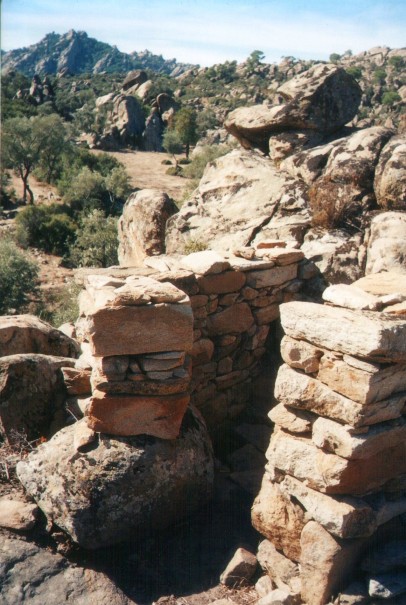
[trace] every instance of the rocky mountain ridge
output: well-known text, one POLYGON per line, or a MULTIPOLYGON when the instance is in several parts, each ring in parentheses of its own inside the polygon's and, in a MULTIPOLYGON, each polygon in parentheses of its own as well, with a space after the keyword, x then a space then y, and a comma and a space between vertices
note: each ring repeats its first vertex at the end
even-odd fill
POLYGON ((156 55, 148 50, 140 52, 135 51, 129 54, 119 51, 117 47, 99 41, 88 36, 87 32, 71 30, 64 34, 60 35, 53 32, 48 34, 39 42, 30 46, 9 51, 2 56, 2 73, 6 74, 12 71, 17 71, 29 76, 36 74, 61 75, 87 73, 95 74, 124 72, 139 68, 149 68, 156 72, 176 76, 193 67, 193 65, 180 63, 173 59, 166 60, 160 55, 156 55))

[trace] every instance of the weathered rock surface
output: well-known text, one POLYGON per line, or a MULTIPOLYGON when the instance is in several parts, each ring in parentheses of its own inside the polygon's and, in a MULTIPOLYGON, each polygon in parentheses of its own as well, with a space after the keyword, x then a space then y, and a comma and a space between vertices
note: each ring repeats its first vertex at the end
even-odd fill
POLYGON ((235 150, 213 162, 206 168, 199 185, 196 195, 186 202, 178 213, 168 221, 166 245, 168 253, 178 252, 191 237, 195 239, 210 243, 210 247, 216 250, 233 250, 242 246, 247 246, 254 238, 260 228, 279 217, 281 230, 291 220, 292 225, 287 227, 287 231, 303 230, 303 225, 308 225, 309 219, 304 185, 287 174, 277 170, 270 161, 256 153, 242 150, 235 150))
POLYGON ((335 306, 357 310, 380 310, 381 305, 378 298, 353 285, 339 284, 328 286, 324 291, 322 296, 323 300, 335 306))
POLYGON ((122 591, 109 580, 103 573, 74 566, 59 554, 54 554, 32 543, 13 538, 3 538, 0 544, 0 582, 1 588, 0 601, 1 605, 53 605, 67 602, 77 605, 88 605, 96 603, 100 605, 135 605, 135 602, 127 598, 122 591))
POLYGON ((86 411, 86 421, 88 426, 95 431, 115 435, 138 435, 143 434, 150 435, 164 439, 176 439, 179 433, 181 423, 190 399, 189 395, 185 393, 177 395, 158 396, 110 395, 100 391, 94 391, 86 411))
POLYGON ((125 266, 142 266, 143 259, 147 256, 159 255, 165 252, 165 225, 168 218, 178 211, 173 201, 168 197, 166 193, 151 189, 144 189, 131 194, 127 200, 118 223, 119 248, 118 253, 120 265, 125 266))
POLYGON ((10 439, 14 430, 31 440, 48 435, 64 425, 65 417, 63 406, 66 394, 61 367, 74 365, 74 359, 40 354, 19 354, 0 358, 0 435, 10 439))
POLYGON ((301 538, 302 555, 301 560, 301 574, 302 590, 301 594, 304 601, 313 605, 325 605, 331 596, 346 586, 352 574, 363 545, 363 540, 356 540, 342 541, 332 536, 319 524, 314 521, 310 521, 303 530, 301 538))
POLYGON ((371 273, 358 280, 354 285, 366 291, 379 297, 382 296, 390 296, 399 294, 402 297, 406 297, 406 273, 400 273, 396 271, 385 271, 381 273, 371 273))
POLYGON ((48 442, 40 446, 23 461, 18 464, 17 473, 26 490, 36 501, 47 517, 69 534, 77 543, 86 548, 96 548, 124 540, 149 528, 155 531, 166 527, 200 507, 210 498, 213 479, 213 464, 211 447, 204 423, 196 412, 188 410, 184 418, 179 438, 173 441, 163 440, 151 437, 112 437, 104 434, 85 452, 75 452, 73 443, 75 428, 71 426, 61 430, 48 442))
POLYGON ((269 462, 268 466, 290 475, 301 481, 307 481, 308 486, 317 491, 328 494, 361 495, 377 490, 392 478, 406 472, 406 462, 405 458, 406 446, 403 442, 394 447, 389 446, 368 459, 359 459, 349 460, 320 449, 308 438, 293 436, 280 430, 273 434, 266 456, 269 462))
POLYGON ((263 479, 261 489, 253 504, 252 511, 252 522, 254 527, 274 545, 277 549, 282 551, 285 556, 294 561, 299 561, 300 557, 300 536, 303 528, 307 520, 303 511, 298 505, 292 502, 286 492, 282 492, 279 486, 271 482, 266 475, 263 479))
POLYGON ((260 544, 258 549, 257 558, 260 565, 267 573, 279 589, 284 589, 293 594, 300 594, 300 579, 299 566, 279 552, 269 540, 263 540, 260 544))
POLYGON ((35 524, 37 515, 39 511, 38 507, 34 504, 18 500, 7 498, 0 498, 0 527, 6 528, 19 531, 29 531, 35 524))
POLYGON ((377 360, 381 359, 399 361, 406 360, 406 327, 404 321, 384 318, 373 313, 360 312, 310 303, 291 302, 281 305, 280 309, 282 326, 287 334, 293 338, 307 340, 318 346, 348 354, 377 360), (317 315, 317 322, 313 319, 317 315))
POLYGON ((286 365, 279 368, 275 386, 275 396, 282 404, 303 410, 307 410, 316 414, 356 427, 372 425, 399 417, 402 413, 406 395, 395 395, 387 399, 366 405, 361 404, 338 393, 325 385, 320 381, 307 375, 300 373, 286 365))
POLYGON ((241 586, 242 583, 246 583, 251 579, 255 572, 257 567, 257 560, 255 555, 243 548, 238 548, 234 555, 223 572, 220 577, 220 582, 225 585, 230 587, 241 586))
POLYGON ((292 496, 300 502, 305 509, 307 514, 325 528, 330 533, 338 537, 346 539, 372 535, 377 526, 375 514, 367 503, 359 499, 348 497, 330 496, 311 489, 305 483, 287 475, 280 486, 280 491, 288 497, 292 496))
POLYGON ((4 356, 29 353, 37 353, 45 355, 51 355, 63 357, 78 357, 79 353, 79 346, 74 340, 37 317, 29 315, 0 316, 0 357, 4 356))
POLYGON ((278 92, 286 100, 286 104, 269 107, 264 106, 236 109, 228 115, 224 125, 227 130, 237 138, 244 147, 248 148, 254 146, 267 153, 269 149, 268 144, 269 137, 282 131, 303 130, 314 130, 327 133, 337 130, 354 117, 361 99, 361 91, 357 82, 342 69, 332 65, 318 65, 295 77, 279 87, 278 92))
POLYGON ((389 210, 406 210, 406 138, 403 134, 390 139, 383 149, 375 172, 374 187, 377 202, 380 207, 389 210))
POLYGON ((118 95, 114 100, 112 115, 112 124, 113 132, 117 133, 120 143, 125 145, 127 144, 134 145, 141 136, 145 127, 145 119, 141 105, 134 97, 127 95, 118 95))
POLYGON ((360 249, 362 241, 359 234, 351 235, 343 229, 334 229, 330 230, 318 229, 309 229, 306 234, 301 248, 306 258, 313 262, 323 276, 325 280, 333 284, 338 283, 351 284, 363 275, 362 265, 360 257, 360 249))
POLYGON ((406 364, 387 364, 369 363, 345 354, 341 360, 337 355, 326 353, 320 359, 317 375, 318 379, 335 391, 357 402, 368 405, 388 398, 392 395, 405 390, 406 364))
POLYGON ((406 249, 405 245, 406 235, 406 214, 399 212, 387 212, 374 217, 371 223, 371 232, 367 252, 367 262, 365 272, 366 274, 377 273, 388 271, 394 271, 404 274, 406 273, 406 249))

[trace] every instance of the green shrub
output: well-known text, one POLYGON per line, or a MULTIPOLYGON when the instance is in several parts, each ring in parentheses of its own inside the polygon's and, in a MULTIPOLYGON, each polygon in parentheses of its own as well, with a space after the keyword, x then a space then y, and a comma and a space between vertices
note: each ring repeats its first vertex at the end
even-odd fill
POLYGON ((77 227, 75 223, 66 212, 66 207, 55 204, 47 205, 28 206, 19 212, 16 219, 16 239, 23 247, 30 246, 36 247, 49 253, 57 254, 62 256, 68 252, 70 246, 74 241, 77 227))
POLYGON ((183 248, 183 254, 187 255, 196 252, 207 250, 207 243, 200 240, 196 238, 190 238, 185 244, 183 248))
POLYGON ((81 267, 107 267, 118 263, 117 251, 118 247, 117 228, 117 219, 113 217, 105 217, 103 211, 95 209, 81 218, 76 241, 70 248, 70 258, 75 265, 81 267))
POLYGON ((362 77, 362 71, 360 67, 354 66, 346 69, 346 72, 357 80, 360 80, 362 77))
POLYGON ((183 175, 183 170, 181 167, 177 166, 170 166, 164 173, 170 176, 179 176, 183 175))
POLYGON ((37 294, 38 265, 31 260, 9 239, 0 239, 0 314, 6 314, 12 312, 18 312, 22 311, 32 295, 37 294))
POLYGON ((382 104, 385 105, 389 106, 393 106, 396 102, 401 101, 401 98, 399 94, 395 91, 387 91, 383 94, 382 99, 382 104))

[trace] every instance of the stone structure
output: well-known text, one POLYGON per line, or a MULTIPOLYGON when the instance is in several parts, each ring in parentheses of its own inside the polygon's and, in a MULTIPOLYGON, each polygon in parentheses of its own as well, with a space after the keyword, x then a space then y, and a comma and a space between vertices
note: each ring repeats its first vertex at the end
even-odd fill
MULTIPOLYGON (((369 581, 369 597, 396 596, 391 573, 400 563, 379 554, 385 549, 397 552, 399 545, 393 544, 405 531, 403 516, 406 511, 405 475, 406 471, 406 425, 404 415, 406 399, 406 323, 404 319, 394 318, 386 304, 391 305, 396 297, 378 297, 355 288, 351 298, 351 286, 334 286, 323 295, 330 305, 293 301, 281 306, 281 322, 285 333, 281 348, 284 363, 279 370, 275 388, 277 403, 269 415, 275 426, 267 453, 268 461, 261 489, 252 509, 253 524, 267 539, 261 544, 258 559, 278 588, 285 589, 299 602, 314 605, 325 605, 339 593, 351 594, 355 587, 346 588, 352 579, 359 579, 359 569, 365 570, 363 600, 338 602, 369 602, 367 586, 369 581), (377 579, 374 574, 379 574, 377 561, 381 561, 385 572, 377 579)), ((406 572, 396 570, 400 584, 406 572)))
MULTIPOLYGON (((113 421, 115 405, 124 412, 123 421, 128 431, 134 431, 149 402, 156 407, 158 398, 179 411, 178 422, 187 405, 188 395, 203 415, 212 435, 244 409, 251 397, 251 383, 261 370, 260 361, 266 350, 265 345, 272 323, 279 317, 279 303, 295 299, 306 278, 312 275, 301 251, 286 247, 285 242, 262 242, 260 249, 242 248, 227 257, 211 251, 198 252, 182 257, 156 256, 145 260, 154 270, 143 268, 107 270, 110 275, 90 275, 85 271, 85 291, 80 298, 81 317, 76 325, 80 338, 90 341, 93 357, 92 381, 93 395, 88 411, 90 424, 95 430, 110 431, 117 421, 117 434, 122 434, 123 424, 120 418, 113 421)), ((140 432, 146 433, 144 418, 140 432)), ((160 424, 154 421, 153 425, 156 429, 160 424)))

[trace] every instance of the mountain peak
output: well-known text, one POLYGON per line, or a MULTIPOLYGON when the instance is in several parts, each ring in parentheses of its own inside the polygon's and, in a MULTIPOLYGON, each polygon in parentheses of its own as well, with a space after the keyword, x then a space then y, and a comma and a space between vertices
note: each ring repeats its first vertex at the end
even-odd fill
POLYGON ((109 72, 114 73, 126 72, 133 69, 148 68, 161 73, 171 74, 176 68, 177 73, 181 73, 195 66, 187 64, 178 63, 175 59, 166 60, 160 55, 154 55, 151 51, 135 52, 129 54, 121 52, 116 47, 89 37, 85 31, 77 31, 72 29, 62 35, 52 32, 46 34, 44 38, 37 43, 25 48, 16 49, 5 53, 2 58, 2 73, 5 74, 15 70, 31 77, 36 73, 44 75, 56 75, 109 72))

